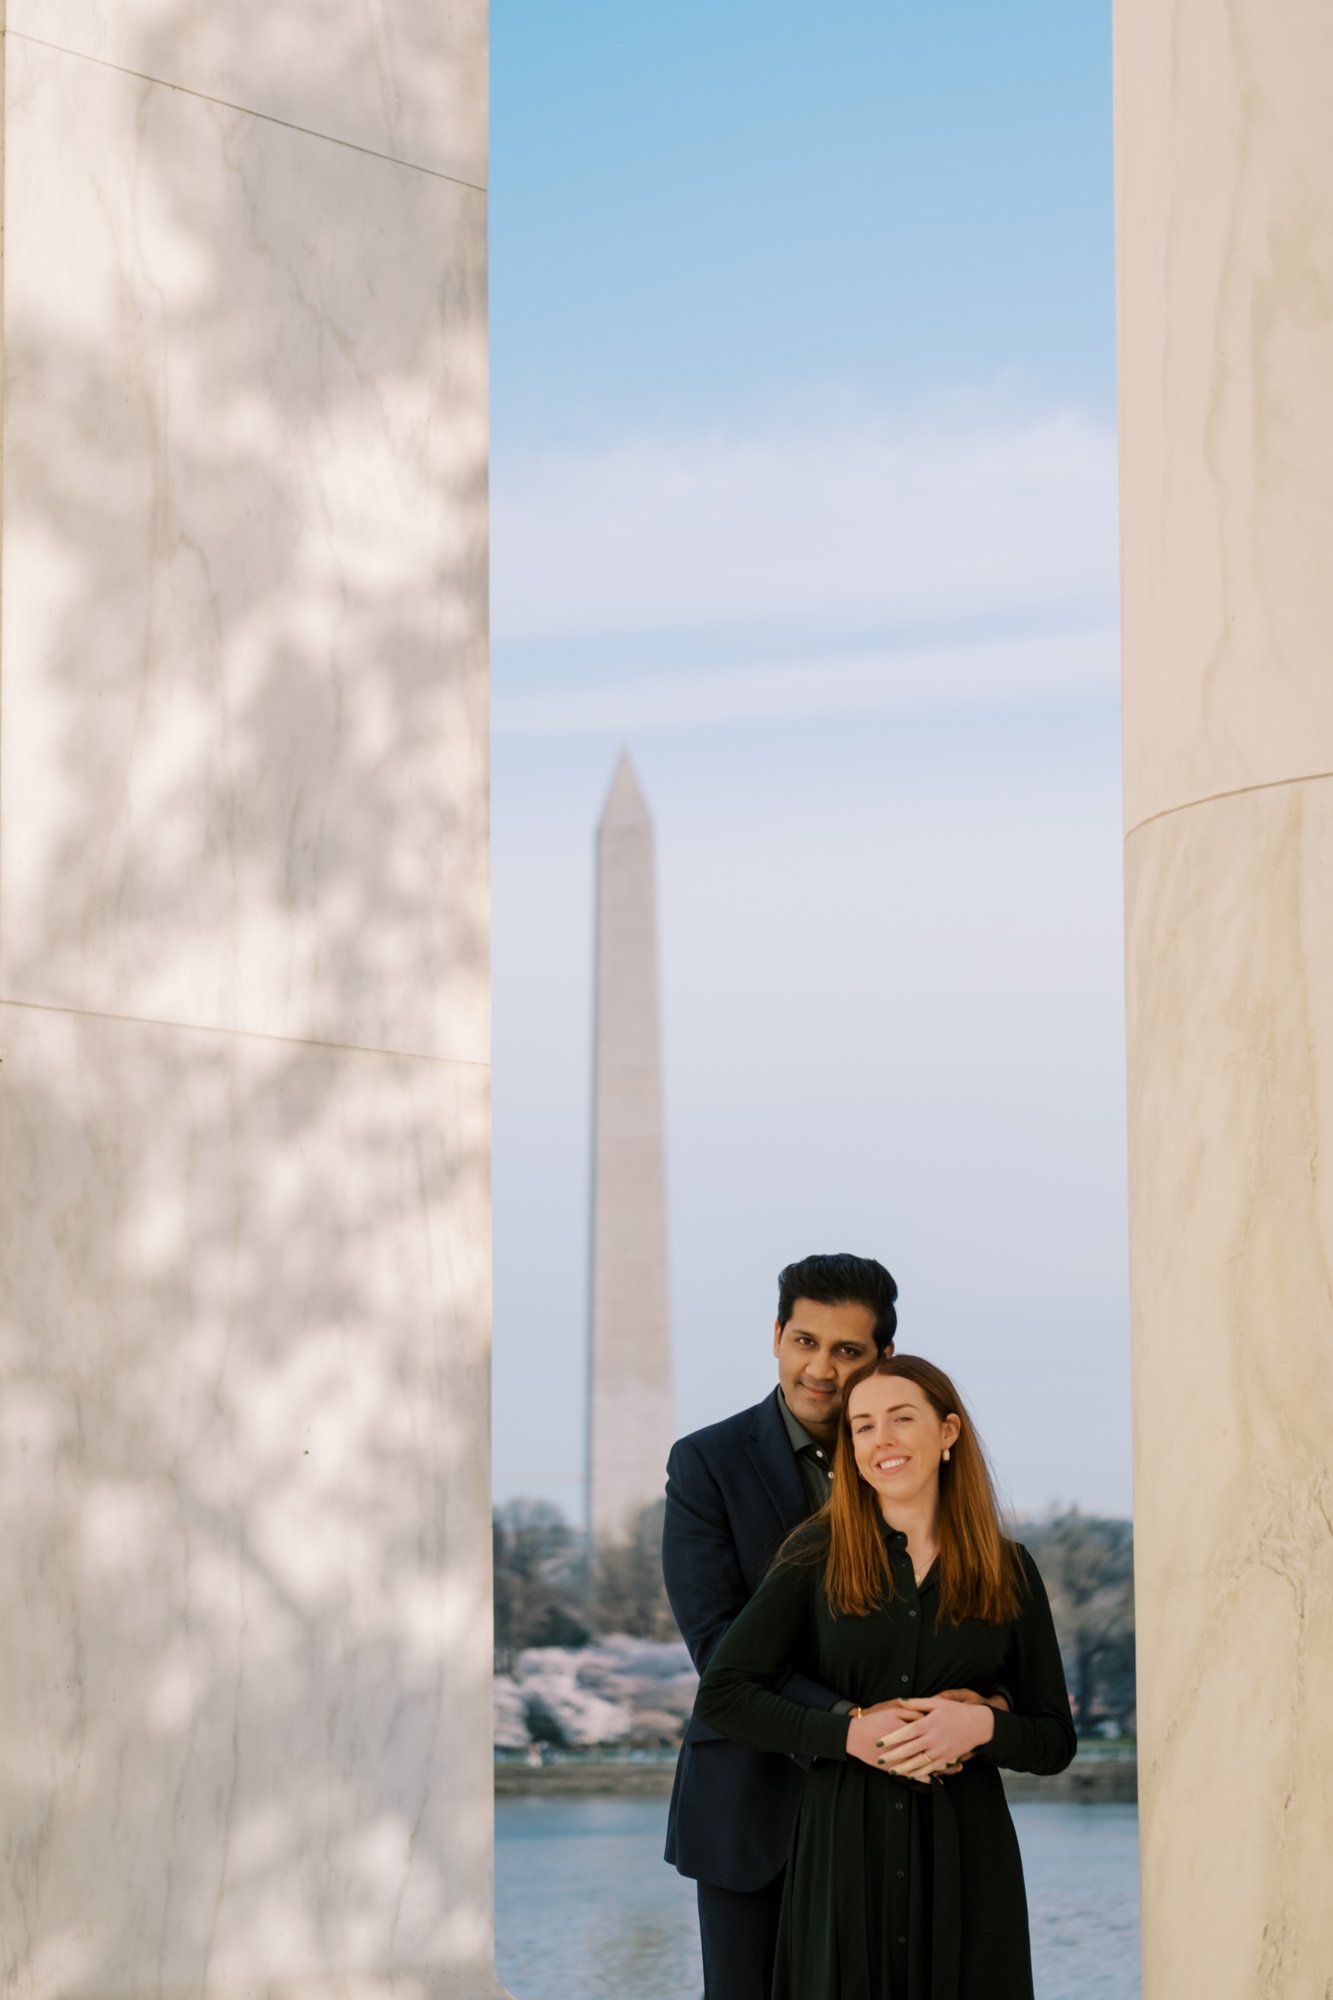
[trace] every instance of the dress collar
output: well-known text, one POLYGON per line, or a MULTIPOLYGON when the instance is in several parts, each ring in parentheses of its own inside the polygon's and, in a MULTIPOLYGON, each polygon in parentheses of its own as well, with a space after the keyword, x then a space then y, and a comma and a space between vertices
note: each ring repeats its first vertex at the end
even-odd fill
MULTIPOLYGON (((881 1515, 880 1526, 891 1557, 906 1560, 907 1538, 905 1532, 892 1529, 881 1515)), ((938 1556, 936 1556, 919 1583, 913 1582, 919 1593, 934 1588, 937 1580, 938 1556)))

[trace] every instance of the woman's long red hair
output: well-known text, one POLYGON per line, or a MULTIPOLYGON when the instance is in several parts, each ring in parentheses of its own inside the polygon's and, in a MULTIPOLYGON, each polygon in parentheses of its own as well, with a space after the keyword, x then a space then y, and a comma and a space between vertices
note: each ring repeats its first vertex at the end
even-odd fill
POLYGON ((830 1499, 816 1520, 827 1527, 824 1588, 834 1614, 865 1616, 896 1594, 876 1493, 858 1471, 850 1437, 847 1407, 856 1384, 875 1376, 896 1377, 916 1384, 941 1420, 954 1414, 962 1425, 947 1462, 941 1462, 938 1528, 938 1624, 955 1625, 971 1619, 989 1623, 1010 1622, 1018 1613, 1022 1572, 1013 1545, 1002 1533, 998 1504, 984 1449, 952 1381, 939 1369, 919 1356, 886 1356, 857 1371, 847 1382, 830 1499))

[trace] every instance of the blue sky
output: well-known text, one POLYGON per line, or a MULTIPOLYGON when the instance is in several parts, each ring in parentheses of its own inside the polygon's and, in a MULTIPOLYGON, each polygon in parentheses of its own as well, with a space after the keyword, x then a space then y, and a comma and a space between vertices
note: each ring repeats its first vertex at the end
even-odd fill
POLYGON ((513 447, 620 435, 626 428, 719 421, 835 388, 878 406, 907 407, 1001 384, 1044 405, 1069 399, 1108 417, 1113 397, 1109 0, 952 0, 929 8, 888 0, 828 0, 819 8, 784 0, 689 0, 628 6, 617 0, 496 0, 492 10, 494 435, 498 459, 513 447))
POLYGON ((593 829, 618 748, 629 745, 658 821, 677 1413, 691 1428, 764 1393, 776 1267, 815 1246, 882 1255, 903 1284, 903 1340, 960 1376, 1016 1504, 1129 1508, 1121 995, 1109 8, 1064 5, 679 4, 662 8, 493 0, 492 155, 497 1494, 543 1493, 577 1512, 582 1451, 593 829))

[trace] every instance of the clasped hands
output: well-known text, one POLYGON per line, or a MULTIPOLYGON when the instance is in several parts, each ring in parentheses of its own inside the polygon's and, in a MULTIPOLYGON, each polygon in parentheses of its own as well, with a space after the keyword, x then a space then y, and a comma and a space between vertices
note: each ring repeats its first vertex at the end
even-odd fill
POLYGON ((882 1702, 849 1720, 847 1754, 892 1775, 927 1784, 932 1778, 956 1774, 973 1751, 991 1739, 994 1727, 993 1710, 984 1698, 970 1689, 955 1689, 936 1696, 882 1702))

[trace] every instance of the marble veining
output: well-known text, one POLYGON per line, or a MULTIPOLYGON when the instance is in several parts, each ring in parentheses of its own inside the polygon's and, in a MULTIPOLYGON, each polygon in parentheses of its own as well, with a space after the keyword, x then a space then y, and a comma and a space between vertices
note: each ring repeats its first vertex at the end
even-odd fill
POLYGON ((1317 3, 1282 6, 1280 32, 1263 0, 1214 7, 1202 0, 1117 0, 1116 27, 1118 300, 1121 331, 1121 511, 1124 587, 1126 824, 1240 788, 1333 771, 1333 674, 1328 673, 1327 556, 1333 533, 1333 242, 1320 192, 1333 172, 1333 130, 1327 116, 1327 79, 1333 72, 1333 13, 1317 3))
POLYGON ((485 21, 481 0, 290 0, 208 7, 191 0, 10 0, 6 44, 0 1012, 0 1569, 0 1743, 6 1836, 0 1890, 2 2000, 324 2000, 496 2000, 491 1940, 485 118, 485 21))
POLYGON ((487 180, 487 0, 279 0, 229 0, 224 8, 199 0, 137 0, 131 5, 107 5, 104 0, 8 0, 7 23, 11 36, 20 35, 482 188, 487 180))
POLYGON ((3 1154, 9 1198, 0 1213, 4 1619, 0 1634, 7 1866, 0 1874, 0 1989, 10 1996, 228 1990, 426 1967, 468 1976, 478 1996, 490 1947, 489 1707, 488 1466, 488 1122, 485 1072, 467 1067, 3 1007, 3 1154))
POLYGON ((1333 927, 1333 602, 1327 589, 1333 506, 1333 252, 1323 195, 1333 171, 1326 82, 1333 69, 1333 13, 1315 1, 1116 0, 1116 167, 1126 794, 1127 1014, 1145 2000, 1329 2000, 1333 1949, 1326 1841, 1333 1818, 1333 1727, 1325 1692, 1333 1643, 1333 1238, 1333 927))
POLYGON ((1325 1697, 1333 1650, 1333 1188, 1333 1064, 1324 1033, 1333 1015, 1333 937, 1326 918, 1333 867, 1333 779, 1203 804, 1142 829, 1128 841, 1131 1236, 1134 1272, 1137 1571, 1146 1996, 1205 1990, 1223 2000, 1316 2000, 1333 1959, 1333 1910, 1326 1893, 1326 1838, 1333 1785, 1333 1726, 1325 1697))
POLYGON ((487 1061, 485 201, 481 194, 11 36, 8 60, 4 524, 3 989, 11 1000, 476 1061, 487 1061))

